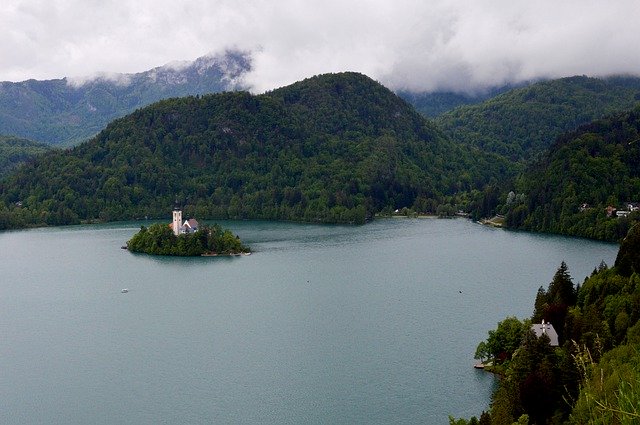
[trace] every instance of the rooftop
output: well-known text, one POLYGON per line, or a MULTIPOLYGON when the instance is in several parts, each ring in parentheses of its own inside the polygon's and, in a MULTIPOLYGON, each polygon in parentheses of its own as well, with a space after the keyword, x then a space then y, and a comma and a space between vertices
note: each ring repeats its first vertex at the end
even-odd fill
POLYGON ((531 328, 534 332, 538 338, 545 334, 549 337, 551 346, 558 346, 559 344, 558 339, 558 335, 551 323, 545 323, 544 320, 539 324, 531 324, 531 328))

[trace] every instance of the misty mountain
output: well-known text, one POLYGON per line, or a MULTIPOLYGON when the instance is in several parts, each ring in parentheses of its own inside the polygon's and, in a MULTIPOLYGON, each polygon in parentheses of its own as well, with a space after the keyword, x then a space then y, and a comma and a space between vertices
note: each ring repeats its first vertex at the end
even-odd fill
POLYGON ((444 196, 481 186, 504 170, 504 161, 460 146, 450 141, 431 123, 388 89, 359 73, 342 73, 318 76, 257 96, 242 91, 163 100, 112 122, 93 139, 70 150, 58 150, 27 164, 0 182, 0 228, 48 224, 56 225, 98 220, 105 221, 164 216, 177 197, 184 205, 185 212, 199 218, 272 219, 361 223, 378 211, 405 207, 434 212, 444 196))
POLYGON ((11 135, 53 145, 69 146, 78 144, 96 134, 114 119, 125 115, 139 108, 165 98, 206 94, 242 88, 242 77, 251 67, 250 54, 243 52, 229 51, 219 56, 205 56, 189 63, 174 63, 136 74, 104 75, 84 80, 68 78, 42 81, 30 80, 16 83, 10 82, 0 82, 0 134, 11 135))
POLYGON ((640 101, 640 77, 614 77, 603 79, 576 76, 536 83, 526 87, 512 90, 475 105, 463 106, 441 115, 434 120, 452 139, 467 145, 478 147, 486 151, 499 154, 517 162, 527 161, 542 154, 554 141, 558 136, 579 126, 609 114, 630 109, 640 101))
POLYGON ((483 102, 517 87, 513 85, 506 85, 499 87, 495 87, 473 93, 461 93, 445 91, 425 92, 416 92, 403 90, 397 91, 398 95, 410 104, 419 112, 428 117, 433 118, 450 111, 460 106, 473 105, 483 102))

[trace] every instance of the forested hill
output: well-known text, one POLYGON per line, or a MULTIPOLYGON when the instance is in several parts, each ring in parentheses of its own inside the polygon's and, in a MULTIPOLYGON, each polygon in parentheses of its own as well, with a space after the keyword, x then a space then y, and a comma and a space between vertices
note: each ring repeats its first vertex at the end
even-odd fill
POLYGON ((46 152, 51 149, 51 148, 46 145, 28 140, 10 136, 0 136, 0 179, 6 175, 20 164, 34 157, 39 154, 46 152))
POLYGON ((512 316, 498 323, 497 329, 489 331, 487 340, 479 343, 475 358, 489 362, 491 367, 502 376, 495 389, 489 411, 483 412, 479 420, 451 419, 450 423, 456 425, 486 424, 497 425, 530 424, 561 424, 584 425, 607 424, 638 424, 640 417, 640 274, 640 226, 634 226, 622 241, 614 266, 610 268, 603 262, 593 270, 592 275, 575 286, 567 265, 563 261, 547 287, 540 286, 535 297, 532 316, 522 321, 512 316), (539 330, 542 323, 551 324, 557 336, 558 347, 552 347, 550 337, 554 333, 533 333, 532 324, 536 324, 539 330))
POLYGON ((640 203, 640 107, 631 111, 593 122, 559 138, 546 155, 517 179, 515 193, 521 193, 525 196, 513 198, 505 207, 508 226, 531 230, 575 235, 598 239, 618 240, 625 235, 632 221, 638 218, 638 212, 626 217, 607 217, 606 208, 610 206, 626 211, 629 203, 640 203), (512 201, 519 198, 522 202, 512 201))
POLYGON ((383 208, 413 207, 420 211, 433 211, 443 195, 480 186, 501 171, 504 163, 472 150, 463 149, 446 138, 410 106, 383 86, 360 74, 344 73, 319 76, 258 96, 238 92, 164 100, 113 122, 94 139, 69 151, 54 153, 22 168, 1 182, 0 227, 17 227, 27 225, 74 223, 84 220, 119 220, 146 217, 164 217, 176 198, 186 204, 185 213, 200 218, 231 218, 284 219, 332 222, 361 222, 383 208))
POLYGON ((516 161, 527 161, 545 151, 558 136, 581 125, 615 112, 633 108, 640 100, 640 78, 620 77, 601 79, 578 76, 537 83, 524 88, 516 89, 476 105, 463 106, 437 117, 436 121, 451 138, 462 143, 479 147, 487 151, 497 153, 516 161))
POLYGON ((478 104, 514 88, 514 86, 500 86, 478 91, 477 93, 460 93, 448 91, 424 92, 416 92, 404 90, 397 91, 398 95, 409 103, 419 112, 428 117, 433 118, 450 111, 460 106, 478 104))
POLYGON ((48 80, 44 81, 30 80, 22 82, 0 82, 0 134, 9 134, 53 145, 75 145, 95 135, 114 119, 132 112, 136 109, 165 98, 218 92, 237 88, 243 74, 250 69, 250 58, 246 53, 230 51, 222 55, 200 58, 190 64, 170 65, 135 74, 119 74, 97 77, 83 82, 65 79, 48 80))

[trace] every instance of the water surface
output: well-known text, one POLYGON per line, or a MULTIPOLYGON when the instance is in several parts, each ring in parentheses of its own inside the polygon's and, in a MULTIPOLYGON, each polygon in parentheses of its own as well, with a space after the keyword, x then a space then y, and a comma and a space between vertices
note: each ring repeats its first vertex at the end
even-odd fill
POLYGON ((409 423, 447 424, 447 416, 468 417, 487 409, 494 382, 491 375, 472 369, 475 346, 505 315, 530 316, 537 287, 546 286, 563 259, 577 284, 603 260, 612 265, 618 246, 572 238, 510 232, 484 227, 465 220, 387 219, 360 226, 326 226, 265 222, 223 222, 256 251, 250 257, 164 258, 133 254, 119 248, 138 230, 140 223, 69 227, 0 233, 0 320, 2 340, 0 348, 0 423, 11 424, 150 424, 259 423, 263 424, 342 423, 364 424, 409 423))

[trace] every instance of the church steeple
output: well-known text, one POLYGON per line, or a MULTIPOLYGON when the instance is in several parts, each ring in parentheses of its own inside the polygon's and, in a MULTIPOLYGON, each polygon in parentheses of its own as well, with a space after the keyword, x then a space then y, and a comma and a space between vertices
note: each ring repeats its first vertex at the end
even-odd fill
POLYGON ((176 202, 173 211, 173 216, 172 227, 174 235, 179 236, 182 225, 182 212, 176 200, 176 202))

